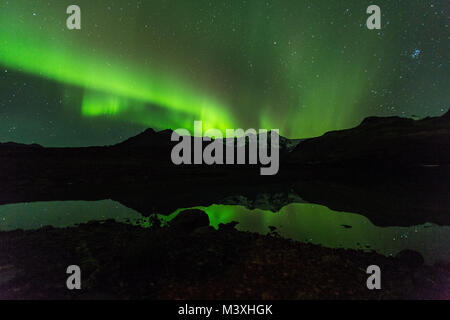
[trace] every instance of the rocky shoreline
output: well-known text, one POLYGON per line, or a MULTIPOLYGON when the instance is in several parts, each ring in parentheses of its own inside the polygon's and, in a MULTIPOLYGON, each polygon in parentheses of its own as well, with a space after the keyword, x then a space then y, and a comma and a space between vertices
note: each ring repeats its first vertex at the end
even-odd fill
POLYGON ((156 219, 150 229, 114 221, 92 222, 74 227, 59 229, 48 227, 30 231, 0 232, 0 299, 9 299, 290 299, 450 299, 450 266, 446 264, 430 266, 423 265, 419 257, 407 252, 395 258, 383 256, 374 252, 327 248, 317 245, 297 242, 281 238, 274 229, 266 235, 237 231, 234 224, 220 225, 218 230, 210 227, 207 215, 198 210, 181 214, 171 222, 170 226, 162 227, 156 219), (82 289, 71 291, 66 288, 66 267, 74 264, 80 266, 82 273, 82 289), (367 266, 376 264, 382 271, 382 290, 367 290, 367 266))

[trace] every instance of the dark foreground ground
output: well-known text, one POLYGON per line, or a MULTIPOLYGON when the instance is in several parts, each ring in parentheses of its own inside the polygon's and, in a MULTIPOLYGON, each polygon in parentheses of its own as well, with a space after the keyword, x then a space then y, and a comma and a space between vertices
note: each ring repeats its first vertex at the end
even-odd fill
POLYGON ((145 229, 140 227, 109 221, 84 224, 77 227, 58 229, 47 227, 34 231, 0 232, 0 299, 220 299, 450 299, 450 265, 425 266, 412 257, 388 258, 372 252, 368 253, 352 250, 326 248, 316 245, 300 243, 280 238, 273 232, 265 236, 236 230, 230 225, 222 226, 217 230, 207 226, 203 218, 195 220, 174 221, 171 227, 145 229), (74 264, 80 266, 82 271, 82 290, 69 291, 66 287, 66 267, 74 264), (382 290, 368 290, 366 286, 366 267, 374 264, 381 267, 382 290))

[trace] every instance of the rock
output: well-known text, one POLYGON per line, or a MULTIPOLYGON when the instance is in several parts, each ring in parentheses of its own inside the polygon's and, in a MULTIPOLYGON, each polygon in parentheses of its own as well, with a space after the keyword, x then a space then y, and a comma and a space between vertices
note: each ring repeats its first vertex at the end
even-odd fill
POLYGON ((196 228, 193 232, 200 235, 211 233, 215 231, 215 229, 213 227, 209 226, 201 226, 203 227, 196 228))
POLYGON ((234 230, 237 224, 238 226, 239 222, 235 221, 233 221, 231 222, 226 224, 220 223, 218 226, 218 227, 220 231, 230 230, 234 230))
POLYGON ((170 226, 178 230, 188 231, 192 231, 202 227, 208 227, 210 223, 208 215, 204 211, 197 209, 188 209, 190 210, 185 210, 181 212, 170 222, 170 226))
POLYGON ((408 264, 408 266, 413 267, 419 267, 423 265, 425 261, 424 260, 423 256, 418 252, 413 250, 407 249, 400 251, 395 257, 401 261, 403 263, 408 264))

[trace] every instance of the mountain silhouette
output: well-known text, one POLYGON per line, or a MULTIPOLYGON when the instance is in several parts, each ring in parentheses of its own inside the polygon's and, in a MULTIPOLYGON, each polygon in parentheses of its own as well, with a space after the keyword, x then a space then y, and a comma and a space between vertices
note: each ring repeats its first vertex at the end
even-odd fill
POLYGON ((36 145, 9 143, 0 143, 0 204, 40 201, 113 199, 146 215, 157 213, 169 214, 179 208, 216 204, 238 204, 253 208, 276 210, 292 202, 309 202, 324 205, 336 211, 356 212, 366 216, 376 225, 414 225, 426 222, 449 225, 450 189, 450 117, 448 112, 440 117, 433 117, 417 120, 395 117, 368 117, 357 127, 345 130, 329 132, 320 137, 308 139, 295 139, 279 138, 280 158, 280 170, 276 176, 260 176, 260 165, 174 165, 171 160, 171 149, 177 142, 171 142, 172 130, 157 131, 150 129, 113 146, 75 148, 47 148, 36 145))

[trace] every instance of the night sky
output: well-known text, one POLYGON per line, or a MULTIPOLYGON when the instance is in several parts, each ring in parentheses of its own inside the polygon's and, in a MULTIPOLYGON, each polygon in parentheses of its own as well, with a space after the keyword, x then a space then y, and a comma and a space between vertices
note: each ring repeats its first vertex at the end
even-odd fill
POLYGON ((301 138, 317 136, 331 130, 347 128, 357 125, 366 117, 391 115, 423 117, 441 115, 448 109, 450 100, 449 53, 449 1, 399 0, 284 1, 202 0, 103 1, 83 0, 0 0, 0 141, 34 142, 47 146, 79 146, 116 143, 149 127, 157 129, 192 128, 194 120, 203 120, 205 128, 255 128, 280 129, 280 134, 292 138, 301 138), (368 30, 366 26, 366 8, 373 3, 380 6, 382 14, 382 30, 368 30), (80 5, 82 14, 82 30, 68 30, 66 26, 66 8, 72 4, 80 5))

